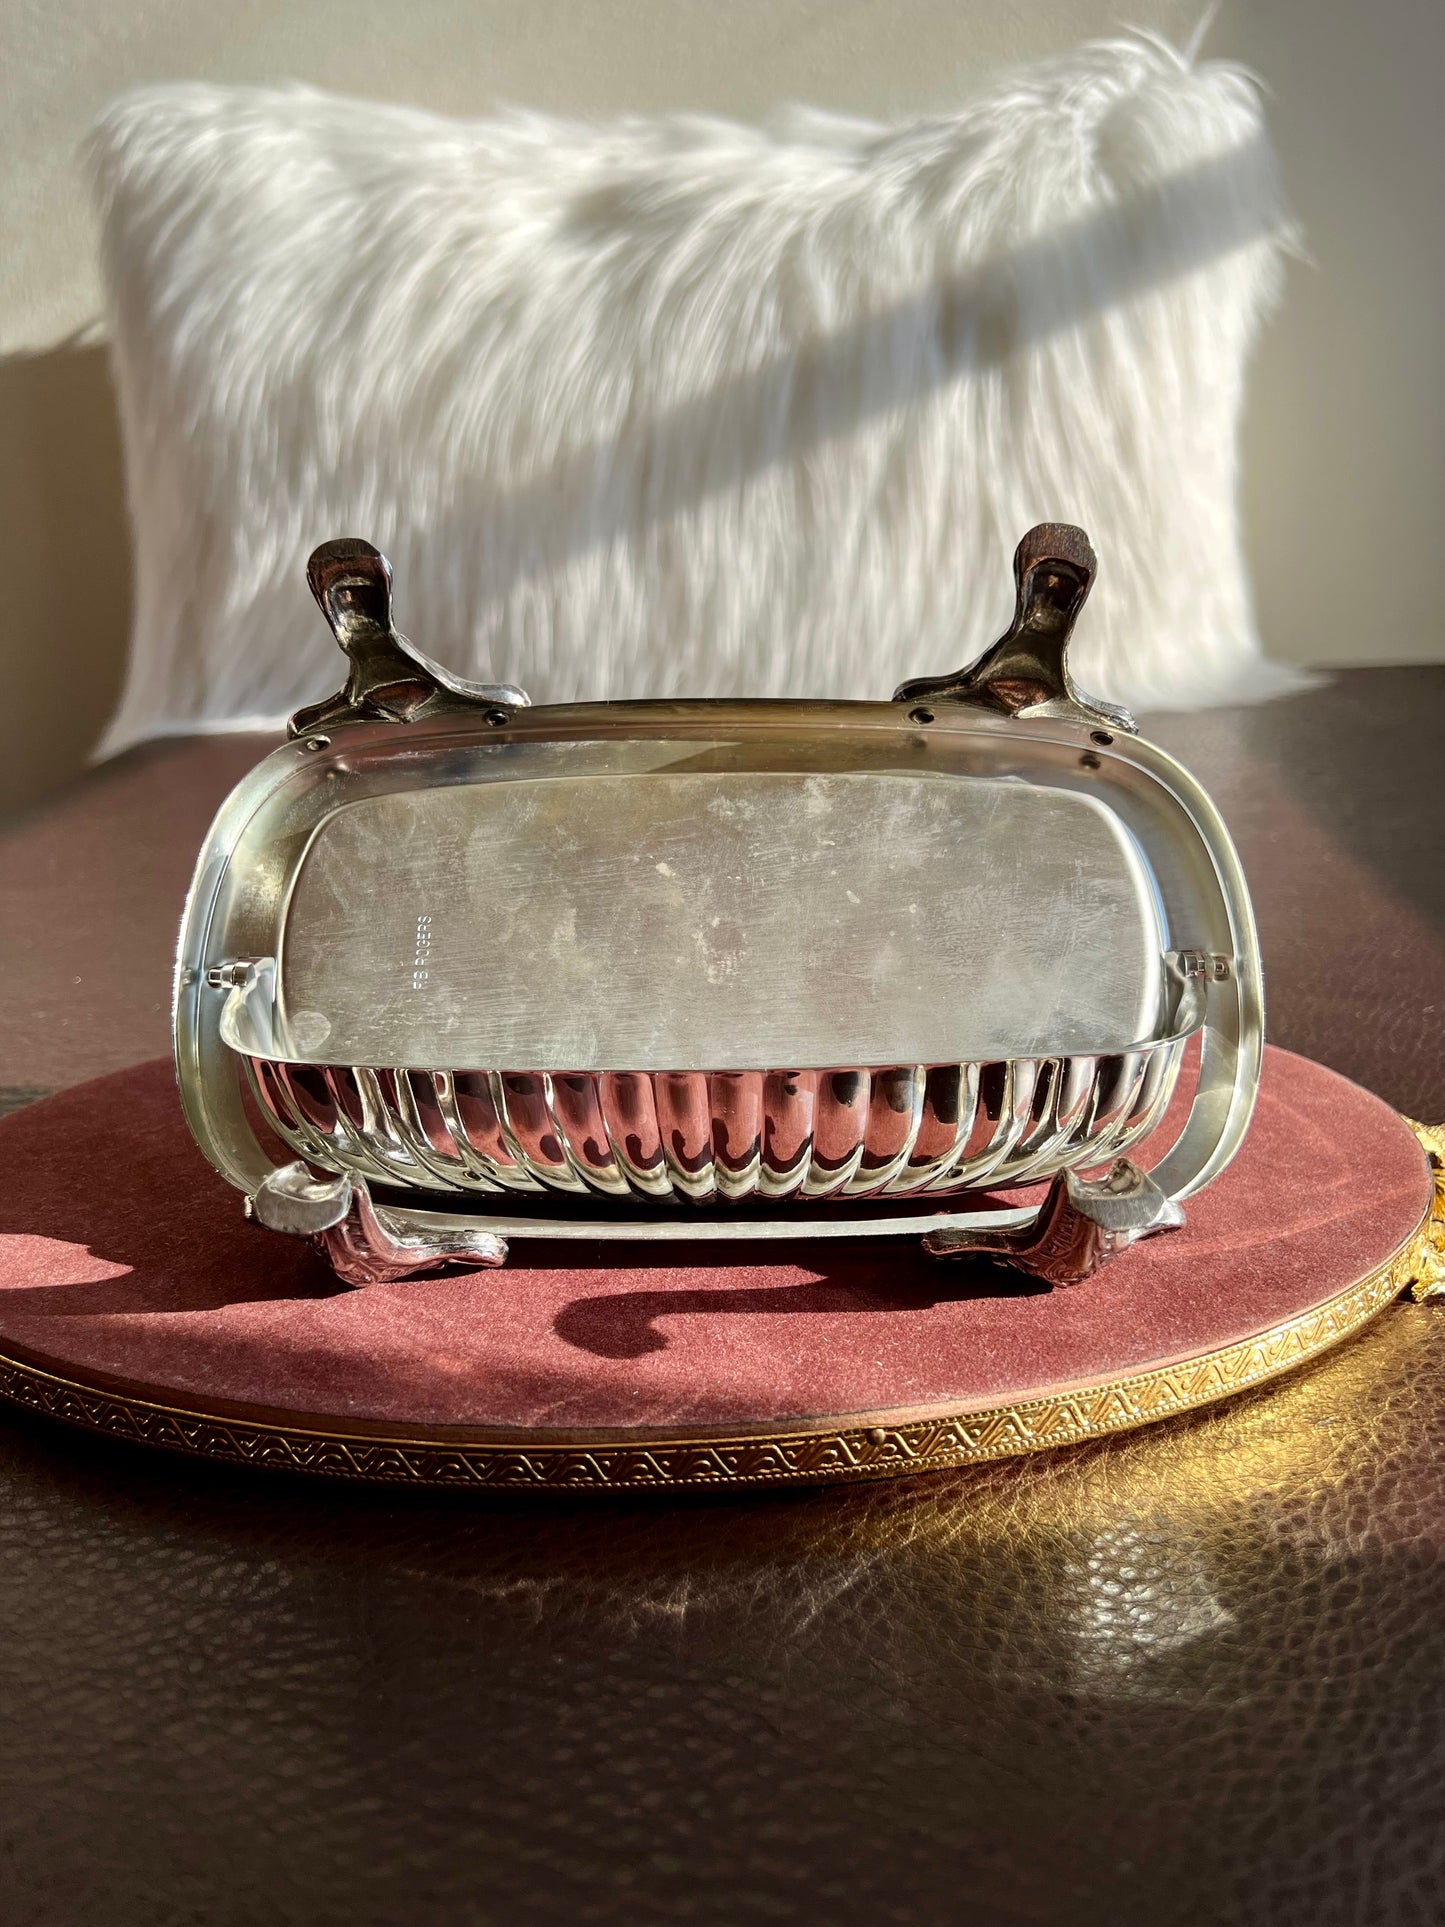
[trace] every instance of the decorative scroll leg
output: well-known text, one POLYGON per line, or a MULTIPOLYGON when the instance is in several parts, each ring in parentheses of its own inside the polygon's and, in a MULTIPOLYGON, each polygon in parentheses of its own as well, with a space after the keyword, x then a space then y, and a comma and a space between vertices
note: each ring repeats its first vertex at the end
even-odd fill
POLYGON ((509 711, 530 704, 526 693, 512 686, 475 683, 456 677, 428 658, 395 629, 392 614, 392 571, 385 557, 368 542, 350 537, 323 543, 310 557, 307 574, 310 587, 351 667, 346 686, 335 696, 296 711, 288 725, 288 736, 306 738, 313 732, 364 721, 409 722, 420 715, 493 711, 486 720, 506 723, 509 711))
POLYGON ((1183 1211, 1133 1161, 1118 1158, 1103 1179, 1086 1180, 1067 1170, 1055 1178, 1034 1223, 1012 1231, 937 1230, 924 1236, 924 1250, 937 1257, 984 1255, 998 1259, 1058 1287, 1084 1282, 1115 1255, 1143 1237, 1179 1227, 1184 1221, 1183 1211))
POLYGON ((1039 714, 1136 734, 1137 727, 1128 711, 1080 691, 1072 682, 1067 653, 1074 625, 1091 589, 1098 563, 1085 531, 1072 525, 1047 523, 1036 526, 1023 537, 1015 553, 1016 609, 1012 627, 971 666, 942 677, 914 679, 899 686, 892 699, 899 703, 958 701, 1008 715, 1039 714))
POLYGON ((374 1206, 365 1180, 343 1176, 318 1180, 303 1162, 297 1160, 274 1172, 247 1202, 247 1214, 269 1229, 312 1238, 343 1282, 357 1286, 395 1281, 453 1264, 491 1269, 504 1265, 509 1251, 503 1238, 477 1229, 426 1235, 401 1230, 384 1207, 374 1206))

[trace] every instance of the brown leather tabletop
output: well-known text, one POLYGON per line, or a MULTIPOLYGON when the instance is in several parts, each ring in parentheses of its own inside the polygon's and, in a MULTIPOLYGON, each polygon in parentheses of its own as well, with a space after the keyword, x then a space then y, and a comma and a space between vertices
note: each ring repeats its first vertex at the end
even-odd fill
MULTIPOLYGON (((1113 1441, 894 1484, 739 1497, 523 1500, 368 1491, 194 1464, 0 1412, 1 1919, 48 1926, 602 1922, 1080 1923, 1080 1927, 1355 1927, 1445 1920, 1445 1308, 1402 1306, 1277 1388, 1113 1441)), ((1275 706, 1153 720, 1149 730, 1210 786, 1239 842, 1261 918, 1273 1041, 1328 1063, 1425 1121, 1445 1121, 1445 859, 1440 846, 1445 669, 1359 671, 1275 706)), ((0 1083, 16 1102, 164 1051, 170 946, 190 862, 211 809, 261 745, 224 738, 137 751, 0 834, 0 1083)))

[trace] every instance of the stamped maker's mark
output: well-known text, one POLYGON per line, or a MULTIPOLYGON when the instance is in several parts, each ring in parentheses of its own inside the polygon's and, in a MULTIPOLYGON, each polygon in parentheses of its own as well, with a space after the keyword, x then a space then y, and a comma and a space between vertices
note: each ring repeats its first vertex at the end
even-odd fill
POLYGON ((417 916, 411 984, 412 990, 422 990, 429 978, 428 961, 432 938, 432 918, 428 913, 417 916))

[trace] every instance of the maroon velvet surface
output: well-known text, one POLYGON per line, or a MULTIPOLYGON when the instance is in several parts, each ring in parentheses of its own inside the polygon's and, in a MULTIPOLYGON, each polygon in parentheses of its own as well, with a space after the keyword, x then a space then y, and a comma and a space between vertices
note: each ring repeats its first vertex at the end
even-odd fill
POLYGON ((755 1245, 518 1244, 503 1271, 445 1274, 352 1292, 303 1244, 247 1225, 237 1195, 206 1166, 184 1130, 168 1063, 146 1064, 51 1098, 0 1122, 0 1345, 78 1373, 121 1379, 164 1401, 250 1406, 360 1424, 473 1427, 739 1429, 840 1416, 971 1408, 1074 1384, 1094 1384, 1238 1341, 1329 1298, 1387 1259, 1417 1224, 1428 1198, 1423 1156, 1407 1127, 1384 1103, 1310 1061, 1271 1049, 1259 1108, 1246 1147, 1223 1178, 1190 1203, 1186 1229, 1137 1247, 1084 1287, 1050 1293, 991 1265, 929 1261, 911 1241, 755 1245))

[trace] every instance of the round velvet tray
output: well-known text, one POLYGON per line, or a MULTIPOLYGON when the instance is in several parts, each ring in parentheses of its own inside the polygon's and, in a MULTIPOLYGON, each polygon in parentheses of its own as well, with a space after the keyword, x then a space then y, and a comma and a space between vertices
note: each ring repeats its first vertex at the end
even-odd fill
POLYGON ((1271 1049, 1250 1138, 1229 1171, 1189 1204, 1186 1228, 1131 1249, 1084 1286, 1053 1291, 981 1262, 933 1261, 907 1239, 779 1246, 515 1244, 507 1267, 348 1290, 308 1245, 248 1225, 238 1196, 202 1161, 181 1120, 169 1063, 151 1063, 44 1100, 0 1122, 0 1394, 27 1407, 127 1438, 248 1464, 428 1485, 548 1488, 746 1485, 894 1476, 1047 1447, 1142 1424, 1256 1385, 1339 1341, 1387 1304, 1430 1263, 1430 1173, 1417 1135, 1385 1104, 1317 1064, 1271 1049))

